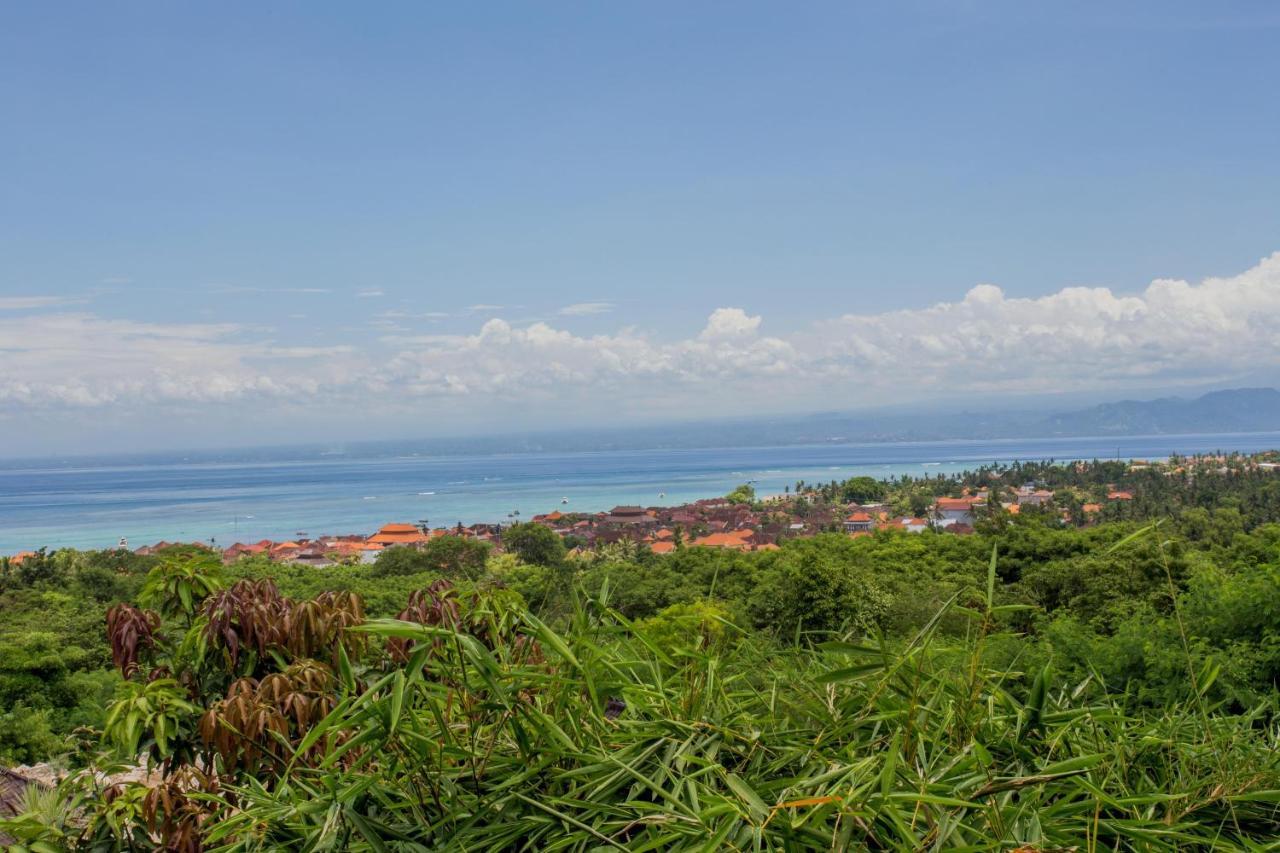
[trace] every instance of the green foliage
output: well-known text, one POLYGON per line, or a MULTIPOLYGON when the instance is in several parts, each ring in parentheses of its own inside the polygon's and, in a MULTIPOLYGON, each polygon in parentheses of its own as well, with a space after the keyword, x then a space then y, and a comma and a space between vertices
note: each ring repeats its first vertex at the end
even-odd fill
POLYGON ((798 540, 776 554, 761 573, 761 580, 749 603, 750 612, 757 627, 773 629, 787 634, 792 632, 815 633, 854 631, 860 634, 873 630, 885 612, 888 602, 883 590, 870 574, 857 566, 852 556, 852 540, 831 533, 811 540, 798 540))
MULTIPOLYGON (((1280 677, 1280 511, 1269 481, 1248 473, 1177 482, 1102 462, 1095 466, 1017 466, 984 472, 1016 484, 1060 477, 1081 501, 1107 482, 1159 494, 1171 521, 1140 528, 1138 507, 1107 508, 1112 520, 1075 528, 1048 511, 1000 518, 972 536, 884 531, 860 538, 828 534, 759 553, 683 547, 666 556, 620 545, 568 560, 558 535, 541 525, 513 525, 499 555, 456 544, 384 551, 376 565, 307 567, 246 558, 225 569, 194 549, 143 559, 123 552, 53 552, 0 574, 0 765, 72 753, 78 725, 103 730, 111 756, 160 758, 161 782, 103 795, 89 774, 73 777, 51 801, 0 827, 35 849, 149 849, 161 837, 174 849, 972 849, 1265 849, 1280 827, 1275 687, 1280 677), (138 672, 114 674, 102 631, 106 607, 118 598, 163 612, 113 611, 141 633, 138 672)), ((927 478, 889 485, 894 506, 955 491, 956 480, 927 478)), ((810 511, 825 514, 850 481, 809 489, 810 511)))
POLYGON ((379 553, 374 565, 373 577, 416 574, 426 572, 453 579, 475 580, 482 575, 491 549, 486 543, 460 536, 448 535, 435 537, 421 548, 397 547, 388 548, 379 553))
POLYGON ((52 711, 48 709, 34 709, 21 701, 11 705, 0 703, 0 765, 7 765, 38 762, 64 751, 67 745, 64 738, 55 733, 51 723, 52 711))
MULTIPOLYGON (((478 597, 462 602, 455 618, 430 624, 392 620, 370 621, 361 632, 405 652, 393 661, 372 657, 334 692, 332 709, 310 725, 292 760, 209 785, 199 773, 178 774, 146 795, 125 790, 109 803, 93 803, 89 822, 79 829, 37 808, 2 827, 24 839, 61 831, 64 848, 142 836, 150 829, 172 842, 193 831, 206 848, 233 850, 300 849, 829 849, 1107 850, 1259 849, 1274 838, 1280 774, 1270 748, 1280 729, 1257 716, 1204 716, 1191 707, 1135 715, 1093 681, 1056 687, 1053 666, 1010 671, 978 642, 940 643, 932 630, 947 614, 939 612, 911 639, 885 645, 836 642, 818 648, 780 646, 745 633, 738 644, 687 642, 686 626, 724 623, 716 608, 682 607, 634 630, 601 607, 581 610, 558 631, 509 602, 478 597), (146 802, 172 803, 154 818, 146 802), (305 761, 311 744, 327 745, 305 761)), ((62 801, 85 802, 86 776, 63 785, 62 801)))
POLYGON ((159 563, 150 569, 139 597, 139 603, 144 607, 154 609, 166 617, 183 616, 188 620, 192 619, 200 602, 224 585, 221 559, 215 554, 200 548, 190 547, 166 549, 159 563))
POLYGON ((726 500, 734 504, 745 504, 752 503, 755 499, 755 490, 753 486, 749 484, 741 484, 731 491, 725 496, 726 500))
POLYGON ((119 749, 122 757, 129 758, 137 755, 140 747, 160 759, 169 758, 174 739, 188 733, 193 723, 192 715, 200 709, 187 700, 187 692, 175 679, 159 678, 146 682, 125 682, 123 693, 112 706, 105 721, 105 737, 119 749))
POLYGON ((705 601, 673 604, 654 616, 640 622, 636 628, 669 656, 679 657, 711 650, 720 650, 732 639, 741 635, 741 631, 731 624, 729 611, 721 605, 705 601))
POLYGON ((560 536, 544 525, 532 523, 517 523, 505 529, 502 533, 502 543, 505 550, 517 556, 522 562, 542 566, 557 566, 565 560, 566 548, 560 536))
POLYGON ((840 485, 841 499, 846 503, 854 502, 863 503, 881 500, 886 496, 888 489, 884 482, 868 476, 851 477, 840 485))

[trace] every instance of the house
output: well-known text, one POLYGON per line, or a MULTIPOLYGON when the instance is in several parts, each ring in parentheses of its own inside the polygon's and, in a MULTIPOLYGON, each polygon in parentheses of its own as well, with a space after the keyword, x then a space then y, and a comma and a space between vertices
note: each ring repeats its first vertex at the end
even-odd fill
POLYGON ((651 543, 649 546, 651 551, 656 554, 668 554, 673 552, 676 547, 674 541, 668 540, 660 540, 651 543))
POLYGON ((1030 505, 1035 506, 1042 506, 1052 501, 1054 496, 1053 491, 1042 489, 1031 489, 1025 487, 1017 490, 1016 495, 1016 504, 1020 506, 1030 505))
POLYGON ((754 536, 753 530, 736 530, 731 532, 713 533, 696 539, 690 544, 693 546, 723 548, 731 550, 751 550, 751 541, 754 536))
POLYGON ((368 543, 386 546, 399 545, 420 545, 428 541, 429 537, 417 527, 411 524, 392 523, 384 525, 378 532, 368 538, 368 543))
POLYGON ((642 524, 654 520, 641 506, 615 506, 603 520, 607 523, 622 524, 642 524))
POLYGON ((1108 492, 1107 497, 1108 501, 1129 501, 1133 499, 1133 495, 1131 492, 1120 490, 1113 490, 1108 492))
POLYGON ((861 533, 870 532, 874 527, 875 522, 869 514, 862 511, 858 511, 849 515, 843 522, 844 530, 849 533, 861 533))
POLYGON ((911 517, 901 519, 902 529, 909 533, 922 533, 929 528, 929 522, 922 518, 911 517))
POLYGON ((966 496, 958 498, 937 498, 934 504, 933 513, 935 524, 944 528, 959 524, 971 527, 975 520, 975 512, 986 504, 980 496, 966 496))

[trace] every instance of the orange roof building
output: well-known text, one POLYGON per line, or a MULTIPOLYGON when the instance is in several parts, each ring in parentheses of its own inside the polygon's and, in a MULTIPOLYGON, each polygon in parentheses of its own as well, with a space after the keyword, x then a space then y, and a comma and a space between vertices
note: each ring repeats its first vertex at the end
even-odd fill
POLYGON ((393 523, 384 525, 377 533, 367 539, 367 543, 382 545, 406 545, 421 544, 427 542, 429 538, 418 528, 411 524, 393 523))
POLYGON ((734 550, 749 550, 754 532, 750 530, 737 530, 721 533, 713 533, 696 539, 691 543, 693 546, 723 548, 734 550))
POLYGON ((675 549, 675 542, 668 540, 654 541, 649 547, 654 554, 667 554, 672 553, 675 549))

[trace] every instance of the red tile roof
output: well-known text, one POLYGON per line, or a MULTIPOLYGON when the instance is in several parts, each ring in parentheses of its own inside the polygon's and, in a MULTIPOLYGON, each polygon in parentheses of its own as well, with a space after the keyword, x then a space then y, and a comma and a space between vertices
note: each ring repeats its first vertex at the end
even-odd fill
POLYGON ((983 502, 981 498, 973 497, 950 498, 942 497, 936 500, 935 504, 938 509, 943 510, 971 510, 978 504, 983 502))
POLYGON ((428 537, 412 524, 387 524, 367 540, 370 543, 387 545, 396 544, 414 544, 428 541, 428 537))
POLYGON ((694 540, 691 544, 695 546, 725 548, 737 550, 746 550, 749 546, 749 540, 754 536, 753 531, 747 530, 736 530, 731 532, 713 533, 694 540))

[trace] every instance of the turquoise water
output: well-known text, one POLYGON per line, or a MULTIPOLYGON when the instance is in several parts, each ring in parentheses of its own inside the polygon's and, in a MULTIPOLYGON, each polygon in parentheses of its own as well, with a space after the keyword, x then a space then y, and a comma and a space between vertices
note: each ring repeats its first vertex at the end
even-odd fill
POLYGON ((957 472, 986 462, 1036 459, 1143 458, 1219 450, 1253 451, 1280 447, 1280 432, 1251 434, 892 443, 854 443, 752 448, 549 453, 443 457, 390 452, 353 457, 332 453, 291 451, 247 453, 214 461, 179 456, 35 463, 15 461, 0 466, 0 555, 42 546, 109 547, 125 536, 132 547, 161 540, 214 540, 218 544, 336 533, 370 533, 386 522, 427 520, 431 525, 508 521, 517 510, 522 518, 553 510, 601 511, 618 504, 673 504, 721 494, 750 479, 760 494, 779 493, 799 479, 815 482, 856 476, 931 475, 957 472))

